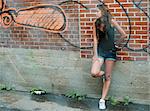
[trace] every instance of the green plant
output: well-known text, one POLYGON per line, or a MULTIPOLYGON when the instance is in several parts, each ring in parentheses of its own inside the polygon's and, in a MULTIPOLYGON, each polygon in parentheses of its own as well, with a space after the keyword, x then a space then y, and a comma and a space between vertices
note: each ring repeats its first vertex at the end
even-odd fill
POLYGON ((65 96, 69 98, 76 99, 77 101, 81 101, 87 97, 87 95, 86 94, 82 94, 78 92, 74 91, 70 91, 66 93, 65 96))
POLYGON ((44 94, 46 94, 46 91, 42 89, 38 88, 32 88, 30 91, 31 94, 39 95, 44 94))
POLYGON ((107 99, 110 101, 111 105, 113 105, 114 106, 119 104, 120 102, 114 97, 112 96, 107 99))
POLYGON ((123 96, 123 101, 124 105, 129 105, 130 101, 130 97, 129 96, 125 96, 124 98, 123 96))
POLYGON ((4 90, 9 91, 14 89, 3 84, 0 84, 0 90, 4 90))
POLYGON ((115 106, 116 105, 124 103, 122 104, 125 105, 129 105, 130 101, 130 97, 128 96, 123 97, 123 100, 121 101, 117 100, 115 97, 111 96, 107 99, 110 101, 111 105, 115 106))

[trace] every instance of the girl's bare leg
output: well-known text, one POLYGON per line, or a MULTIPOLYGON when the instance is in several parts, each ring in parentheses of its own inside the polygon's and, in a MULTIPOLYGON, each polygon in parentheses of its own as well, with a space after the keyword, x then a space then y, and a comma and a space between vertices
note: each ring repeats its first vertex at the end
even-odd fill
POLYGON ((102 58, 98 58, 94 60, 93 61, 91 71, 92 78, 93 77, 99 77, 105 73, 102 71, 101 72, 101 68, 104 62, 104 59, 102 58))
POLYGON ((108 93, 111 81, 111 77, 112 71, 114 65, 114 61, 110 60, 106 60, 105 63, 105 77, 106 75, 105 80, 103 86, 102 95, 101 99, 103 99, 104 100, 107 95, 107 93, 108 93))

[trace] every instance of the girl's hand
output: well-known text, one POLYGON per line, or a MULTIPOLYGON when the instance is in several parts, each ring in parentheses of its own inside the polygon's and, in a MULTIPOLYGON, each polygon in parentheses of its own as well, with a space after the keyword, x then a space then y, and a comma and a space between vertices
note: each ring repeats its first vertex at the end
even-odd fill
POLYGON ((123 47, 116 45, 115 44, 116 51, 120 51, 123 47))
POLYGON ((94 55, 92 58, 93 62, 94 61, 98 60, 98 56, 94 55))
POLYGON ((119 49, 123 48, 117 45, 115 45, 115 48, 119 49))

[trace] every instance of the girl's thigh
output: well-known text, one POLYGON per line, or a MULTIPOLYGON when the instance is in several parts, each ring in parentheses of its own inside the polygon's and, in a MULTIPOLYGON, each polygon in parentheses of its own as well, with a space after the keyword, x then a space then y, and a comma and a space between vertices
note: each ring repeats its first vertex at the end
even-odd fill
POLYGON ((92 61, 92 65, 91 72, 92 74, 96 74, 100 72, 102 64, 104 63, 104 59, 102 58, 97 58, 97 59, 92 61))

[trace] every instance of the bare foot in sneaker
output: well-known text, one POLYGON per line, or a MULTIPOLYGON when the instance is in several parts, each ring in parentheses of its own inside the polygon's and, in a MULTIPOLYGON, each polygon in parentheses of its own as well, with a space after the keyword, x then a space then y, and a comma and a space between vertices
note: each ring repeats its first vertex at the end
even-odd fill
POLYGON ((100 73, 96 74, 94 74, 91 76, 96 78, 97 77, 102 77, 100 76, 104 75, 104 71, 100 71, 100 73))

